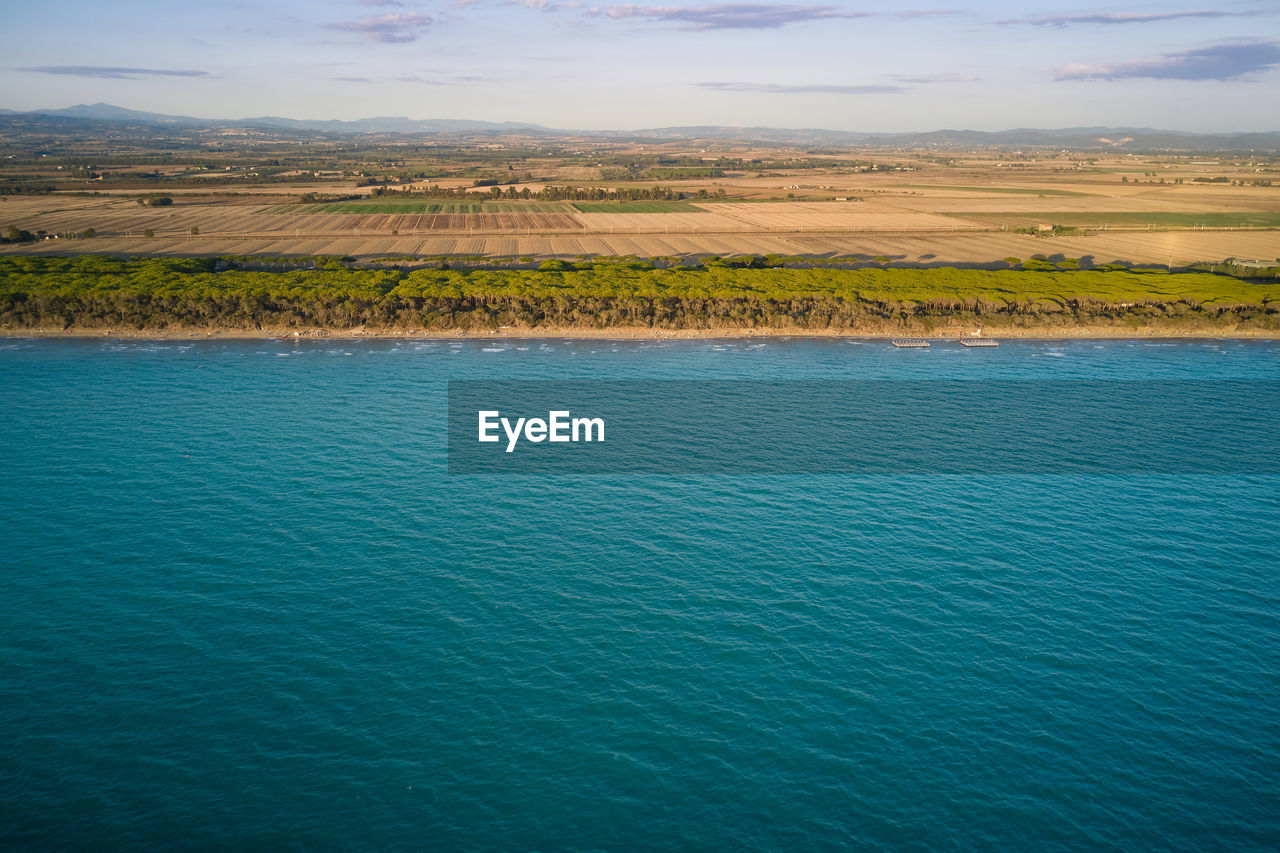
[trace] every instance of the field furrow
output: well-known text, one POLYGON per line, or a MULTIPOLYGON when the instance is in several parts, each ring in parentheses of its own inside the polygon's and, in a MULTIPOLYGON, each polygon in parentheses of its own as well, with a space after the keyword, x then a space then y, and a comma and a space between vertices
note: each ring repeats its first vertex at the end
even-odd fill
POLYGON ((757 233, 747 234, 551 234, 546 236, 462 234, 371 236, 215 235, 161 234, 153 238, 114 236, 0 246, 5 254, 85 252, 166 255, 346 255, 372 257, 395 255, 473 255, 553 257, 614 254, 648 256, 687 255, 784 254, 885 256, 898 263, 984 263, 1011 255, 1024 259, 1036 254, 1087 259, 1097 263, 1119 260, 1143 263, 1185 263, 1226 258, 1273 259, 1280 254, 1275 232, 1254 231, 1214 232, 1111 232, 1087 236, 1043 238, 1006 232, 910 235, 757 233))

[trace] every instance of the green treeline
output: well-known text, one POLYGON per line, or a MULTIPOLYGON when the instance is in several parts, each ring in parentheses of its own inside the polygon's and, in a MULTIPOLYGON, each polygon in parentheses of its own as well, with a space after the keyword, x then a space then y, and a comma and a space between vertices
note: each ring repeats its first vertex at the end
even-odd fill
POLYGON ((500 327, 642 327, 666 329, 740 328, 851 331, 926 330, 951 323, 976 321, 989 326, 1053 327, 1085 324, 1194 329, 1280 330, 1280 285, 1205 273, 1150 274, 1124 270, 1038 271, 952 269, 758 269, 717 265, 655 269, 641 263, 588 262, 538 270, 348 269, 335 259, 314 269, 248 270, 218 259, 0 256, 0 323, 13 328, 278 328, 482 330, 500 327))

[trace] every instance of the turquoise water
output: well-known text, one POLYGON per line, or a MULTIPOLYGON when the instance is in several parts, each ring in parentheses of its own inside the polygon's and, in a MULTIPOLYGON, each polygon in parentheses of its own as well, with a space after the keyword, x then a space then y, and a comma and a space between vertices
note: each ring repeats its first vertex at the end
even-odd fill
POLYGON ((1008 342, 996 350, 895 350, 880 342, 802 340, 717 342, 214 342, 32 341, 0 340, 0 625, 0 840, 6 847, 271 846, 472 849, 1274 849, 1280 822, 1280 475, 1188 473, 730 476, 462 476, 446 474, 444 391, 449 379, 678 379, 1280 380, 1280 344, 1263 342, 1008 342))

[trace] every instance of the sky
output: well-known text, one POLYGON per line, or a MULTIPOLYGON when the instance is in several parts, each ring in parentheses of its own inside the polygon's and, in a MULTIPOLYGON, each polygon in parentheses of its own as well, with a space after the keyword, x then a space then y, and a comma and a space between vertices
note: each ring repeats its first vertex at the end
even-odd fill
POLYGON ((179 3, 172 0, 47 0, 6 6, 0 109, 31 110, 101 102, 152 112, 226 119, 262 116, 350 120, 378 115, 525 122, 567 129, 637 129, 685 125, 763 126, 876 132, 1100 126, 1219 132, 1280 130, 1280 5, 1229 1, 1211 6, 1167 4, 1097 5, 951 2, 947 0, 880 2, 717 3, 680 0, 613 4, 551 0, 271 0, 179 3))

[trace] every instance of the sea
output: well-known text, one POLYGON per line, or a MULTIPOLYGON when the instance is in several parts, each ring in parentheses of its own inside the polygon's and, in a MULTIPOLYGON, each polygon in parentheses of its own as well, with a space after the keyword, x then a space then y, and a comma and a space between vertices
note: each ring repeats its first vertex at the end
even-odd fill
MULTIPOLYGON (((1275 443, 1280 341, 1019 340, 980 350, 945 342, 912 351, 865 339, 585 340, 4 340, 0 352, 0 848, 23 849, 781 850, 1276 850, 1280 832, 1280 444, 1275 443), (1107 467, 1082 471, 1012 445, 974 465, 797 466, 794 472, 737 473, 730 462, 707 470, 677 448, 665 469, 470 473, 450 466, 449 387, 483 381, 786 383, 790 393, 848 381, 1036 389, 999 416, 1014 431, 1048 388, 1119 387, 1153 401, 1175 388, 1229 389, 1222 412, 1203 394, 1196 417, 1219 425, 1213 466, 1175 437, 1105 448, 1107 467)), ((927 416, 902 428, 929 438, 927 416)))

